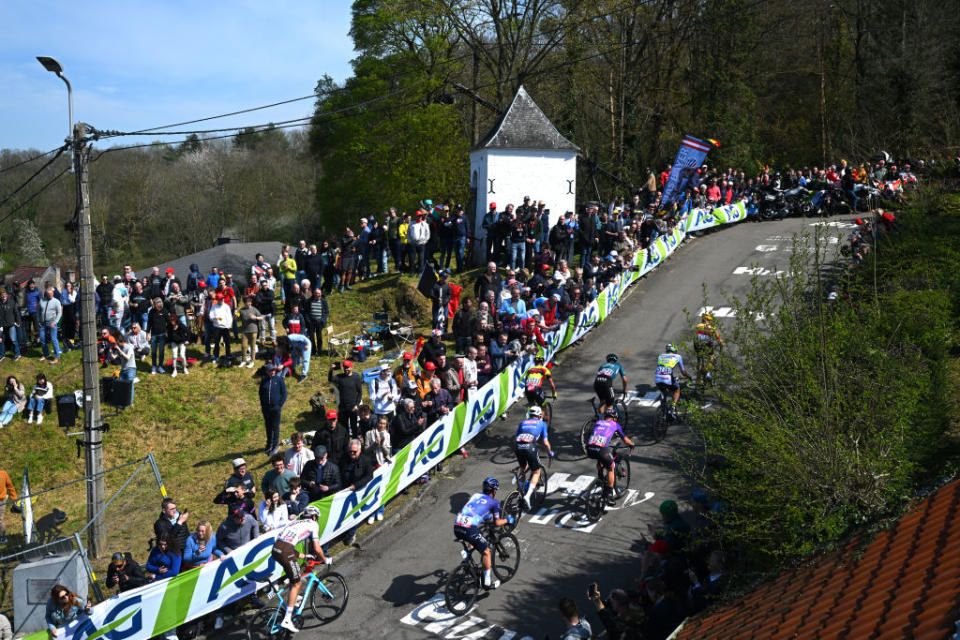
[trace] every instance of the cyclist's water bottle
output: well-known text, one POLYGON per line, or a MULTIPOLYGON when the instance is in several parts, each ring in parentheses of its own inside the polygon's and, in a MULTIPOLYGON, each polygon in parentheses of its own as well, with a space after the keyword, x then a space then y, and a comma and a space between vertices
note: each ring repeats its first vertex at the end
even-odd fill
POLYGON ((303 599, 303 594, 298 594, 295 603, 295 608, 299 608, 301 606, 303 599))

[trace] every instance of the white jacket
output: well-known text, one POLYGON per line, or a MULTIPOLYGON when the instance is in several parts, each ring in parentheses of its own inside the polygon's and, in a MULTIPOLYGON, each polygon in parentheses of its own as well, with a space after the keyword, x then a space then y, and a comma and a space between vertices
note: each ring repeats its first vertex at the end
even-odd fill
POLYGON ((220 302, 214 304, 209 311, 209 317, 214 327, 222 329, 228 329, 232 328, 233 316, 230 305, 220 302))
POLYGON ((424 221, 419 221, 409 225, 407 237, 408 237, 408 243, 416 245, 424 245, 430 240, 430 226, 424 221))
POLYGON ((400 397, 399 389, 395 380, 392 376, 384 380, 378 376, 368 382, 369 397, 373 400, 373 412, 378 415, 388 414, 394 412, 396 407, 395 403, 400 397))

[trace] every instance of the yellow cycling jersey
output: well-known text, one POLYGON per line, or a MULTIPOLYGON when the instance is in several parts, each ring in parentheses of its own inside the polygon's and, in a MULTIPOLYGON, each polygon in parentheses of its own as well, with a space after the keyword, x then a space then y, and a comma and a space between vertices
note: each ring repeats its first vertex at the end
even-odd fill
POLYGON ((712 325, 707 323, 701 322, 696 325, 696 340, 698 344, 704 345, 708 346, 719 340, 719 334, 716 328, 712 325))
POLYGON ((545 379, 551 377, 551 372, 546 366, 533 366, 527 370, 527 371, 524 375, 524 379, 528 386, 532 384, 540 387, 545 379))

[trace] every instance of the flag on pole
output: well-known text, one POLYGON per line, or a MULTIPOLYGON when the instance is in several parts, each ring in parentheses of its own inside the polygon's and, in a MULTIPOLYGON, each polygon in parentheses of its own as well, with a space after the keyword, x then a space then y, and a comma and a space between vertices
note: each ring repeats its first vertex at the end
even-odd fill
POLYGON ((686 135, 681 144, 662 195, 660 206, 662 208, 675 200, 683 191, 691 176, 702 164, 710 149, 710 143, 686 135))
POLYGON ((451 291, 451 299, 448 304, 448 314, 450 318, 455 314, 459 304, 460 297, 463 287, 452 283, 449 284, 451 291))
POLYGON ((25 544, 31 544, 34 524, 32 506, 32 498, 30 492, 30 486, 28 474, 28 469, 24 470, 21 498, 22 520, 23 518, 25 544))

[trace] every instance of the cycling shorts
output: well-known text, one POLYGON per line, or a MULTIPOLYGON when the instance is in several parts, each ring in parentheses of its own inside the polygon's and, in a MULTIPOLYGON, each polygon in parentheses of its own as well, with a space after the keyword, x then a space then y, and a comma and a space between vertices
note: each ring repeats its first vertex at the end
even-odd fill
POLYGON ((603 403, 609 404, 615 402, 615 394, 613 390, 613 384, 610 378, 603 376, 596 376, 594 383, 594 391, 603 403))
POLYGON ((540 461, 538 449, 535 443, 518 443, 515 447, 515 453, 518 463, 521 467, 525 466, 531 471, 537 471, 543 467, 540 461))
POLYGON ((489 547, 489 543, 484 537, 479 527, 465 527, 454 525, 454 534, 456 539, 466 541, 482 554, 489 547))
POLYGON ((529 404, 537 406, 542 406, 545 401, 545 395, 542 387, 538 387, 532 390, 528 389, 525 390, 525 396, 529 404))
POLYGON ((283 569, 285 576, 289 579, 291 583, 295 583, 299 581, 303 574, 299 562, 299 553, 291 543, 280 540, 275 543, 271 552, 272 557, 283 569))
POLYGON ((657 383, 657 388, 663 393, 668 395, 672 395, 672 393, 679 389, 679 385, 678 381, 674 380, 671 384, 660 382, 657 383))
POLYGON ((614 465, 614 459, 612 449, 607 446, 602 447, 592 446, 587 446, 587 457, 598 461, 598 466, 601 466, 606 469, 612 469, 614 465))

